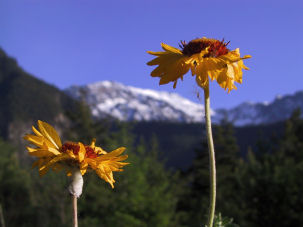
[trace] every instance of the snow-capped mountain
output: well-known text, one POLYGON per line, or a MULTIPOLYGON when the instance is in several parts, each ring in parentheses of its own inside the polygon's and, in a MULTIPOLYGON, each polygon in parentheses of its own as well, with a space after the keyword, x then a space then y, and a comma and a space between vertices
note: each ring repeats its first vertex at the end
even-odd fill
POLYGON ((82 86, 73 86, 65 90, 71 96, 78 99, 83 99, 88 103, 91 108, 92 113, 94 117, 101 118, 109 115, 123 121, 160 121, 164 120, 168 121, 189 122, 199 122, 203 120, 204 113, 204 109, 203 105, 198 104, 182 97, 176 93, 171 93, 163 91, 156 91, 148 89, 143 89, 124 85, 120 83, 109 81, 104 81, 82 86))
MULTIPOLYGON (((66 93, 77 99, 84 99, 90 106, 93 116, 97 118, 102 118, 108 116, 113 117, 122 121, 159 121, 192 122, 200 122, 204 120, 204 106, 193 102, 175 93, 138 88, 124 85, 120 83, 109 81, 104 81, 82 86, 73 86, 66 89, 66 93)), ((294 109, 299 108, 303 111, 303 91, 299 91, 293 95, 279 96, 273 101, 269 103, 254 103, 246 102, 230 109, 222 109, 212 110, 212 118, 213 122, 218 122, 224 118, 234 123, 235 125, 240 126, 251 124, 264 124, 284 120, 289 117, 294 109)))
POLYGON ((292 95, 278 96, 271 102, 261 103, 256 103, 246 102, 239 105, 231 109, 216 109, 216 118, 221 119, 225 116, 227 116, 228 120, 239 126, 250 124, 265 124, 272 123, 284 120, 290 117, 293 111, 298 108, 301 109, 301 117, 303 117, 303 91, 298 91, 292 95))

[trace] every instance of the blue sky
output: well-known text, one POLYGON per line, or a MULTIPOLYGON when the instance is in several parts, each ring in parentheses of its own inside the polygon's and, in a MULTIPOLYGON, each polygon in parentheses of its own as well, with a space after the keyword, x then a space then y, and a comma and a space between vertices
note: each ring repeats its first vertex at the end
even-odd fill
POLYGON ((211 1, 195 0, 126 0, 107 1, 95 0, 0 0, 0 46, 11 56, 15 58, 22 67, 33 75, 60 88, 65 88, 71 85, 80 85, 103 80, 114 80, 128 85, 159 90, 174 91, 194 101, 198 101, 195 94, 199 90, 190 74, 186 75, 183 83, 178 83, 177 89, 172 89, 172 84, 158 86, 158 79, 148 76, 153 68, 145 64, 153 58, 145 52, 148 50, 159 51, 161 42, 177 47, 180 40, 189 40, 203 36, 230 41, 229 48, 234 49, 239 47, 242 55, 251 54, 252 58, 245 61, 250 70, 243 73, 243 84, 237 86, 239 90, 233 91, 229 94, 213 82, 211 86, 211 104, 213 108, 226 107, 232 107, 244 101, 270 101, 277 95, 289 94, 303 89, 303 0, 274 1, 248 0, 211 1))

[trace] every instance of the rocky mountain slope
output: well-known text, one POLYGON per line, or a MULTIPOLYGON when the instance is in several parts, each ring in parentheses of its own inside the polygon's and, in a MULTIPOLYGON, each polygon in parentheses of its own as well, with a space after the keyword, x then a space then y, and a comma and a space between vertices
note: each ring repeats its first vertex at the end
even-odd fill
POLYGON ((204 111, 204 107, 201 105, 184 98, 177 94, 161 91, 161 92, 148 89, 142 89, 124 85, 120 83, 108 81, 103 81, 101 82, 95 83, 84 86, 72 86, 66 90, 67 94, 77 99, 84 99, 90 106, 94 117, 100 118, 108 116, 111 116, 122 121, 164 121, 162 120, 177 122, 199 122, 203 119, 204 111))
MULTIPOLYGON (((103 118, 107 116, 113 117, 122 121, 158 121, 185 122, 187 123, 203 121, 204 109, 203 105, 195 103, 175 93, 138 88, 124 85, 120 83, 109 81, 103 81, 83 86, 73 86, 66 89, 66 93, 75 98, 85 100, 91 108, 93 116, 97 118, 103 118)), ((246 102, 230 109, 222 109, 212 110, 212 118, 215 123, 225 118, 232 122, 238 126, 249 125, 266 124, 284 120, 288 118, 294 109, 299 108, 303 111, 303 91, 299 91, 292 95, 280 96, 270 103, 252 103, 246 102)))
POLYGON ((222 118, 223 116, 227 116, 229 121, 234 122, 236 126, 248 125, 267 124, 285 120, 290 117, 292 112, 297 108, 301 109, 301 113, 303 113, 303 91, 299 91, 291 95, 277 96, 272 102, 266 103, 254 103, 246 102, 239 105, 233 108, 229 109, 216 109, 216 118, 222 118))

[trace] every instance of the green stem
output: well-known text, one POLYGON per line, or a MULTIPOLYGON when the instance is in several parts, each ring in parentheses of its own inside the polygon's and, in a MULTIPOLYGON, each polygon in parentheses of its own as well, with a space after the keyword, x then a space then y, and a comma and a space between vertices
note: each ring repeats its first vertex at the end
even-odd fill
POLYGON ((212 227, 213 225, 215 211, 216 195, 216 176, 215 157, 214 146, 213 142, 211 125, 210 108, 209 88, 209 84, 204 89, 205 112, 205 117, 206 131, 208 144, 209 152, 210 173, 210 204, 209 208, 208 225, 207 227, 212 227))
POLYGON ((3 210, 1 204, 0 205, 0 222, 1 226, 0 224, 1 227, 5 227, 5 223, 4 219, 3 210))

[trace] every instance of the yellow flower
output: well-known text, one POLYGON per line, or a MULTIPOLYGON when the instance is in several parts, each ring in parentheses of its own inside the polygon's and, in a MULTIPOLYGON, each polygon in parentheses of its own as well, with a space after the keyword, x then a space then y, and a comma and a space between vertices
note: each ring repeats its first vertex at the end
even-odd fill
POLYGON ((100 147, 95 146, 95 139, 93 139, 90 145, 85 145, 80 142, 76 143, 72 142, 66 142, 62 144, 59 136, 54 128, 50 125, 39 120, 38 123, 38 131, 33 125, 32 128, 34 134, 28 134, 23 138, 28 141, 36 147, 27 147, 29 155, 37 157, 37 161, 33 163, 33 167, 37 166, 39 169, 39 174, 42 176, 47 173, 49 169, 56 171, 64 169, 66 170, 68 176, 71 176, 73 168, 78 168, 83 176, 89 168, 95 170, 98 176, 110 184, 113 189, 115 181, 113 177, 113 171, 123 171, 122 167, 130 163, 120 162, 127 159, 127 155, 119 156, 124 152, 125 148, 121 147, 113 151, 108 153, 100 147))
POLYGON ((191 69, 192 76, 196 75, 196 83, 203 88, 208 87, 209 79, 216 80, 220 86, 229 92, 233 89, 236 89, 234 82, 242 83, 242 69, 249 70, 243 63, 243 59, 251 58, 250 54, 240 58, 239 48, 231 51, 225 47, 229 44, 224 42, 224 40, 220 41, 203 37, 198 39, 193 40, 188 43, 182 41, 180 47, 182 50, 175 48, 163 43, 161 45, 164 51, 158 52, 146 51, 150 54, 157 56, 156 58, 146 64, 153 66, 154 65, 158 65, 151 73, 151 77, 160 77, 160 85, 169 83, 170 82, 174 82, 173 88, 175 88, 179 77, 183 81, 183 76, 191 69))

